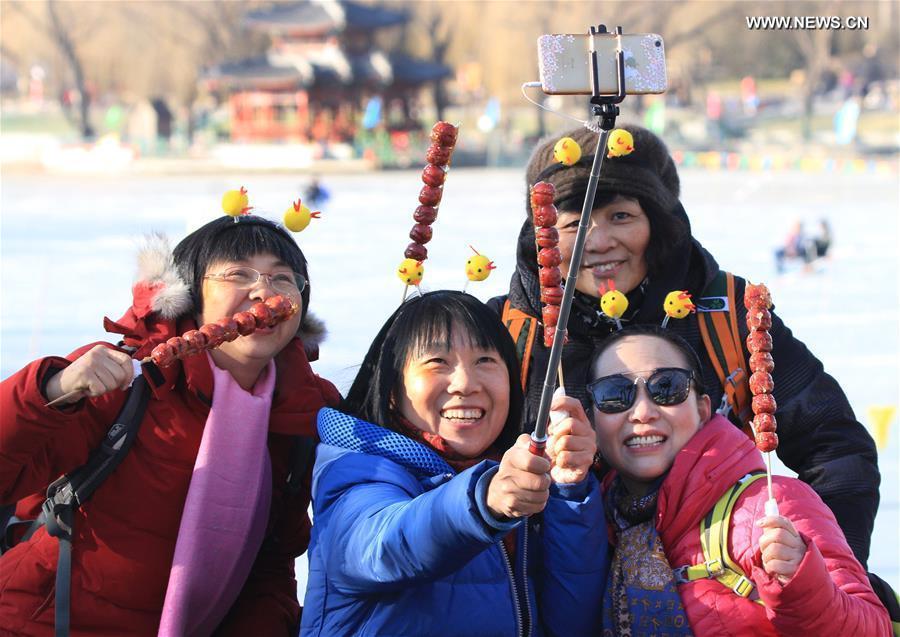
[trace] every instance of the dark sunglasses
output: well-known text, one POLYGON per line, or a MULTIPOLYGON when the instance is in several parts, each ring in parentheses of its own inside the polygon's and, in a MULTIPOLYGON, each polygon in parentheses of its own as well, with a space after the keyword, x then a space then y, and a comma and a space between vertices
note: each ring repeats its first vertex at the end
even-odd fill
POLYGON ((588 384, 587 388, 597 409, 601 412, 611 414, 623 412, 632 407, 636 399, 638 382, 643 381, 653 402, 661 406, 671 406, 683 403, 689 395, 694 375, 692 371, 679 368, 658 368, 648 378, 637 377, 633 379, 621 373, 602 377, 588 384))

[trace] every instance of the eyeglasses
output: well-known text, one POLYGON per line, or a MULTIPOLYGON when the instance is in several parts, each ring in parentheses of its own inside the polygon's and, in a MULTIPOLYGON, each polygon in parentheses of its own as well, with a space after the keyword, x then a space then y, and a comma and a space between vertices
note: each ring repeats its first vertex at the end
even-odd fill
POLYGON ((681 404, 688 398, 694 376, 692 371, 679 368, 660 368, 653 371, 647 378, 637 377, 633 380, 624 374, 614 374, 597 379, 586 386, 597 409, 601 412, 611 414, 623 412, 632 407, 636 399, 638 381, 643 381, 650 397, 659 406, 671 406, 681 404))
POLYGON ((298 272, 284 271, 269 273, 263 273, 253 268, 241 266, 229 268, 220 273, 204 275, 203 279, 210 279, 226 283, 238 289, 250 289, 257 285, 261 278, 265 277, 269 286, 277 292, 289 294, 302 292, 305 288, 307 283, 306 278, 298 272))

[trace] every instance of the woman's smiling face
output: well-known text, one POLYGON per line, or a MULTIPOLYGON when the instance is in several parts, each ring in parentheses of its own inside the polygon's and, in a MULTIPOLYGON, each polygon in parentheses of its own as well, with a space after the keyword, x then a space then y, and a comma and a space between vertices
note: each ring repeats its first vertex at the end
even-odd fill
MULTIPOLYGON (((637 199, 620 196, 611 202, 592 211, 581 264, 576 282, 576 289, 591 296, 599 297, 598 287, 613 279, 616 289, 625 294, 639 286, 647 274, 646 252, 650 239, 650 221, 637 199)), ((580 219, 581 212, 562 210, 559 214, 556 226, 559 232, 559 247, 562 257, 560 268, 561 275, 566 279, 580 219)))
MULTIPOLYGON (((212 357, 221 368, 231 370, 236 366, 245 365, 263 366, 283 349, 297 334, 301 318, 302 306, 290 319, 270 328, 259 328, 251 334, 226 343, 211 351, 212 357)), ((302 301, 299 289, 288 293, 275 291, 271 286, 271 278, 265 277, 248 289, 238 288, 224 280, 204 279, 202 288, 203 310, 198 319, 199 324, 210 323, 248 309, 254 304, 279 294, 288 297, 300 307, 302 301)), ((205 274, 212 275, 243 266, 273 276, 293 276, 291 269, 271 253, 263 253, 238 261, 220 261, 211 263, 205 274)))
MULTIPOLYGON (((598 447, 603 458, 617 471, 630 491, 636 495, 646 491, 647 486, 670 469, 677 454, 711 416, 709 396, 698 396, 693 382, 686 400, 678 404, 665 406, 657 405, 648 394, 646 383, 638 380, 635 402, 625 411, 618 413, 604 413, 594 408, 593 412, 598 439, 598 447)), ((624 374, 632 379, 638 377, 645 380, 656 370, 662 368, 692 368, 683 353, 666 340, 652 335, 634 335, 623 338, 606 349, 594 365, 593 376, 599 378, 615 374, 624 374)))
POLYGON ((406 363, 402 373, 402 385, 398 402, 400 415, 419 430, 441 436, 454 451, 468 458, 479 457, 500 435, 506 422, 509 410, 509 370, 497 350, 481 348, 468 341, 463 330, 455 326, 449 347, 430 346, 414 353, 406 363))

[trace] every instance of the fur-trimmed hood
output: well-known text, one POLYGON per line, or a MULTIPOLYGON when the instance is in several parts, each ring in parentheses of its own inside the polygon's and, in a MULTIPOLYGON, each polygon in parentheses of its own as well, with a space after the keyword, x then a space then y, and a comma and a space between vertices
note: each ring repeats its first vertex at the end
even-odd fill
MULTIPOLYGON (((107 331, 124 335, 127 344, 139 348, 149 341, 162 342, 152 337, 154 333, 171 334, 178 320, 190 315, 194 311, 189 285, 180 277, 172 255, 172 249, 167 237, 159 233, 146 236, 139 249, 137 257, 138 268, 133 288, 133 305, 117 323, 104 318, 104 326, 107 331)), ((297 334, 301 339, 310 360, 316 360, 319 346, 326 339, 327 332, 324 322, 307 310, 297 334)))

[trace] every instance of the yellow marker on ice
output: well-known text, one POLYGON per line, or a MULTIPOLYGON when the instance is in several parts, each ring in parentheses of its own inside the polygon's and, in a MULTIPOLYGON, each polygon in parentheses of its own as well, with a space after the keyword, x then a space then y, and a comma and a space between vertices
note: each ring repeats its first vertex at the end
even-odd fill
POLYGON ((881 450, 887 448, 889 429, 896 411, 896 407, 891 405, 874 405, 867 408, 867 420, 868 420, 875 439, 877 449, 881 450))

